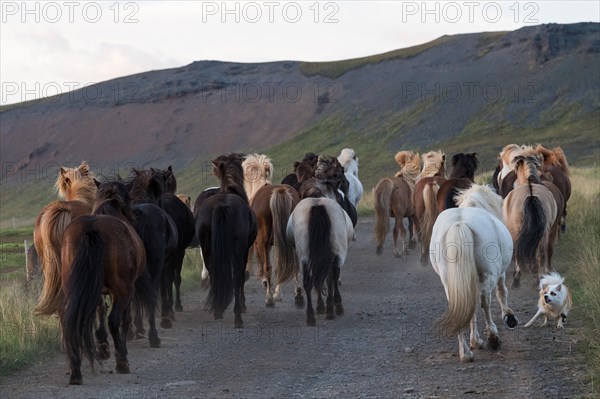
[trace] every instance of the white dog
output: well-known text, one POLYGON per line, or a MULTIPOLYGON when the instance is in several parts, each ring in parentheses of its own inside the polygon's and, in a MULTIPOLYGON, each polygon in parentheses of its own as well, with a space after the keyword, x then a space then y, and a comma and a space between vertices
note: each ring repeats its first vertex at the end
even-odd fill
POLYGON ((538 304, 538 310, 534 317, 524 327, 529 327, 540 316, 544 315, 544 322, 542 326, 547 324, 548 317, 554 318, 558 318, 557 328, 563 328, 563 324, 572 306, 572 298, 569 290, 564 283, 564 279, 557 272, 553 272, 542 276, 540 283, 540 296, 538 304))

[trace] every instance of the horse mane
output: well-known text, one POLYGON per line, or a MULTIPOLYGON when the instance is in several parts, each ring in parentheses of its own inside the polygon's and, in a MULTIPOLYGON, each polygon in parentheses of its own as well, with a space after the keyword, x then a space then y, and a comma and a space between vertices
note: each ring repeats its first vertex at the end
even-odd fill
POLYGON ((534 148, 538 153, 542 155, 543 159, 543 164, 546 166, 556 166, 560 167, 567 176, 569 175, 569 168, 567 160, 563 150, 560 146, 555 147, 554 149, 550 150, 544 147, 540 143, 534 148))
POLYGON ((242 163, 242 165, 244 176, 244 187, 249 199, 251 199, 261 186, 272 184, 272 178, 274 171, 272 162, 268 156, 261 154, 248 154, 242 163))
POLYGON ((165 193, 169 193, 175 195, 177 188, 177 181, 173 172, 172 166, 167 166, 169 167, 165 170, 149 168, 152 172, 152 173, 160 175, 163 179, 165 183, 165 193))
POLYGON ((422 155, 423 169, 420 175, 419 174, 419 179, 426 177, 440 176, 445 177, 445 154, 441 151, 431 151, 427 153, 422 155))
POLYGON ((321 181, 315 177, 311 177, 301 183, 299 190, 300 198, 319 198, 324 197, 329 198, 335 200, 336 196, 335 191, 337 190, 334 185, 330 182, 321 181))
POLYGON ((539 184, 543 184, 540 178, 541 168, 541 163, 539 157, 536 155, 517 155, 512 161, 510 167, 515 172, 518 184, 524 184, 528 182, 539 184))
POLYGON ((131 198, 128 190, 125 184, 122 182, 114 180, 102 183, 95 180, 96 185, 98 189, 92 212, 93 215, 108 215, 116 217, 122 220, 127 221, 133 224, 135 220, 131 207, 131 198))
POLYGON ((166 186, 165 176, 160 170, 150 169, 151 170, 137 169, 133 168, 125 182, 127 188, 132 201, 135 203, 152 203, 161 206, 162 204, 162 198, 166 191, 167 193, 166 186))
POLYGON ((313 152, 307 152, 302 160, 302 162, 306 162, 314 169, 316 169, 319 157, 319 154, 311 153, 313 152))
POLYGON ((90 171, 89 166, 84 160, 77 168, 71 168, 61 167, 59 170, 58 176, 54 186, 60 198, 67 201, 78 200, 91 205, 94 201, 96 194, 96 186, 94 182, 94 174, 90 171))
POLYGON ((470 188, 462 190, 459 190, 455 198, 455 201, 460 208, 474 207, 483 209, 495 215, 498 219, 503 220, 503 211, 502 207, 503 203, 502 197, 495 193, 492 188, 484 185, 480 185, 472 184, 470 188))
POLYGON ((344 148, 341 152, 337 159, 338 159, 339 163, 343 166, 345 173, 351 173, 358 177, 358 169, 359 161, 354 150, 349 148, 344 148))
POLYGON ((248 197, 244 187, 244 172, 242 166, 243 159, 239 156, 240 154, 233 153, 228 155, 221 155, 212 161, 214 167, 213 171, 216 177, 220 180, 221 184, 219 188, 219 192, 224 194, 229 193, 238 195, 248 202, 248 197))
POLYGON ((401 166, 401 170, 395 174, 395 177, 402 177, 407 183, 413 187, 420 173, 421 165, 421 158, 419 153, 415 153, 412 151, 400 151, 395 155, 395 159, 397 163, 401 166))
POLYGON ((298 182, 302 182, 303 181, 311 178, 314 177, 315 173, 314 169, 308 161, 303 161, 301 162, 295 162, 294 166, 296 177, 297 175, 298 182))
POLYGON ((479 163, 476 157, 476 153, 459 153, 453 155, 451 163, 453 168, 450 178, 467 178, 474 182, 474 175, 479 163))
POLYGON ((503 164, 508 166, 511 162, 513 157, 513 152, 515 156, 516 155, 518 155, 516 153, 523 149, 522 148, 522 147, 516 144, 509 144, 505 146, 504 146, 502 150, 499 155, 499 157, 503 164))

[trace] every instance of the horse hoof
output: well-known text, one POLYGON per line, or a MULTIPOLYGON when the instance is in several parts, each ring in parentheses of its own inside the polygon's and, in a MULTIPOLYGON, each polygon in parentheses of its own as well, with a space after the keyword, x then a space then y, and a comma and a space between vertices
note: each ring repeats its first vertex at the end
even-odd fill
POLYGON ((562 224, 560 230, 563 234, 564 233, 567 231, 567 226, 566 224, 562 224))
POLYGON ((470 343, 470 348, 473 349, 483 349, 484 347, 484 341, 480 339, 477 340, 470 343))
POLYGON ((399 258, 403 257, 401 256, 403 255, 397 252, 394 252, 394 257, 399 258))
POLYGON ((275 306, 275 302, 274 302, 273 298, 268 298, 265 302, 265 306, 268 307, 273 307, 275 306))
POLYGON ((130 372, 129 366, 128 362, 124 361, 126 362, 118 363, 116 366, 116 370, 118 374, 129 374, 130 372))
POLYGON ((149 344, 151 348, 160 348, 161 344, 161 340, 157 337, 152 339, 149 339, 149 344))
POLYGON ((335 314, 338 316, 342 316, 344 313, 344 309, 342 305, 343 304, 336 304, 335 307, 335 314))
POLYGON ((325 307, 321 305, 322 306, 317 306, 316 309, 316 313, 319 314, 324 314, 325 312, 325 307))
POLYGON ((422 267, 426 267, 428 264, 428 259, 425 257, 421 257, 420 262, 420 263, 422 267))
POLYGON ((307 318, 307 326, 316 326, 316 320, 313 316, 312 318, 308 317, 307 318))
POLYGON ((109 346, 106 342, 102 344, 98 345, 97 351, 97 355, 100 360, 105 360, 110 358, 110 355, 109 346))
POLYGON ((302 295, 296 295, 295 298, 295 304, 297 308, 303 308, 304 306, 304 299, 302 295))
POLYGON ((175 307, 175 311, 178 312, 183 312, 183 308, 181 304, 176 304, 175 307))
POLYGON ((382 248, 383 250, 382 246, 378 246, 376 249, 376 254, 379 255, 382 253, 382 248))
POLYGON ((168 318, 164 318, 164 316, 161 320, 160 324, 161 328, 165 329, 169 329, 172 328, 172 323, 170 319, 168 318))
POLYGON ((512 289, 516 289, 520 288, 520 280, 515 278, 516 279, 513 279, 511 287, 512 289))
POLYGON ((328 320, 333 320, 335 317, 333 312, 333 308, 331 311, 327 311, 326 318, 328 320))
POLYGON ((469 363, 474 361, 474 357, 472 353, 469 354, 461 357, 460 360, 463 363, 469 363))
POLYGON ((281 293, 275 293, 273 296, 274 301, 278 302, 282 302, 282 297, 281 293))
POLYGON ((492 351, 496 351, 500 349, 501 343, 499 337, 496 335, 490 335, 488 338, 488 346, 492 351))
POLYGON ((414 249, 416 247, 416 243, 414 242, 409 242, 408 247, 410 249, 414 249))
POLYGON ((215 312, 214 315, 214 319, 216 320, 223 319, 223 312, 215 312))
POLYGON ((69 384, 72 385, 82 385, 83 383, 82 377, 81 374, 78 376, 71 375, 69 379, 69 384))
POLYGON ((243 322, 240 318, 240 320, 235 320, 234 324, 235 328, 242 329, 243 327, 243 322))
POLYGON ((504 322, 507 328, 511 329, 511 330, 515 329, 518 325, 518 320, 515 315, 510 314, 508 314, 504 316, 504 322))

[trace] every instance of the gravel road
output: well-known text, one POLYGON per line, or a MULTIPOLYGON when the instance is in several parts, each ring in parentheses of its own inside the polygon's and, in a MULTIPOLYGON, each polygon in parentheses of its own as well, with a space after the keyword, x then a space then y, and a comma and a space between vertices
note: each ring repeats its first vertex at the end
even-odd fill
MULTIPOLYGON (((539 398, 594 397, 593 386, 584 383, 586 372, 574 332, 582 324, 575 319, 568 319, 565 330, 556 331, 555 323, 550 327, 522 328, 536 310, 536 294, 531 276, 526 276, 519 290, 510 290, 508 300, 521 322, 517 330, 509 331, 501 324, 499 307, 494 298, 493 311, 502 342, 501 351, 476 350, 474 363, 459 363, 457 339, 437 338, 433 332, 435 319, 443 314, 446 304, 442 283, 431 267, 421 267, 416 249, 403 259, 393 258, 390 239, 381 256, 375 255, 371 219, 361 219, 357 227, 357 241, 351 244, 347 262, 343 267, 341 292, 346 314, 331 321, 319 314, 316 327, 305 326, 305 311, 295 308, 291 283, 284 288, 284 300, 273 308, 264 307, 264 293, 258 280, 252 276, 246 286, 248 311, 244 316, 245 329, 234 330, 231 305, 222 321, 215 321, 203 307, 205 292, 200 289, 183 297, 184 313, 178 313, 173 329, 159 331, 163 347, 150 349, 146 339, 128 343, 131 374, 119 375, 114 372, 114 356, 97 367, 94 375, 85 362, 83 369, 84 386, 69 386, 66 360, 63 354, 4 378, 0 383, 1 398, 298 398, 334 397, 339 398, 449 398, 462 397, 515 398, 539 398)), ((480 317, 480 332, 484 328, 480 317)))

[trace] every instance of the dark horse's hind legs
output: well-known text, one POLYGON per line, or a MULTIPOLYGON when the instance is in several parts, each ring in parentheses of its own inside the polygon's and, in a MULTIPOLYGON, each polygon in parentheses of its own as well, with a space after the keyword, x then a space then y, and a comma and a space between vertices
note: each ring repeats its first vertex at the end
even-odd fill
POLYGON ((161 275, 161 286, 160 290, 161 298, 161 319, 160 326, 165 329, 172 328, 171 314, 172 312, 172 303, 169 298, 169 290, 172 283, 172 275, 173 273, 172 264, 166 263, 161 275))
POLYGON ((243 328, 243 321, 241 315, 243 308, 245 300, 244 295, 245 273, 245 267, 246 263, 243 263, 239 271, 236 271, 234 278, 234 298, 235 296, 234 313, 235 317, 234 322, 235 328, 243 328))
POLYGON ((108 321, 109 329, 113 338, 115 349, 116 369, 117 373, 123 374, 127 374, 130 372, 129 365, 127 358, 127 354, 126 339, 128 330, 131 320, 130 306, 123 304, 124 300, 119 300, 114 303, 108 321))
POLYGON ((181 275, 185 253, 185 249, 180 255, 178 252, 175 265, 176 265, 174 272, 174 276, 173 276, 175 288, 175 304, 174 309, 178 312, 183 312, 183 309, 181 301, 180 290, 182 280, 181 275))
POLYGON ((342 300, 341 295, 339 291, 339 286, 338 282, 340 277, 341 270, 340 267, 339 258, 335 257, 335 262, 333 266, 333 281, 334 289, 333 302, 335 306, 335 312, 337 316, 342 316, 344 312, 342 304, 342 300))
POLYGON ((110 353, 108 339, 108 335, 106 329, 105 320, 106 306, 102 297, 98 306, 98 316, 99 324, 98 328, 95 333, 96 338, 97 342, 97 354, 99 359, 104 360, 108 359, 110 357, 110 353))
POLYGON ((326 301, 327 305, 326 312, 326 319, 330 320, 334 319, 333 302, 333 273, 331 269, 327 277, 327 297, 326 301))
POLYGON ((320 288, 316 289, 317 295, 317 303, 316 310, 317 314, 324 314, 325 312, 325 306, 322 295, 322 290, 323 289, 320 288))
POLYGON ((312 294, 313 282, 309 272, 307 264, 303 264, 303 283, 306 294, 307 306, 307 317, 306 321, 308 326, 315 326, 316 322, 314 310, 312 305, 312 301, 311 294, 312 294))

